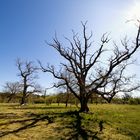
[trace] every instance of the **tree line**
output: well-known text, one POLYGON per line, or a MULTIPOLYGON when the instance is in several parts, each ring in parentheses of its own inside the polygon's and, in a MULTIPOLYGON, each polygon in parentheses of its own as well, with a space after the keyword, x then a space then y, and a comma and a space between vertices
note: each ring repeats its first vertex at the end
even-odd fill
MULTIPOLYGON (((69 107, 74 106, 78 108, 80 107, 79 104, 79 100, 73 95, 74 94, 61 92, 56 94, 44 95, 32 94, 27 98, 26 103, 29 104, 46 104, 48 106, 54 104, 54 103, 58 105, 59 106, 60 104, 64 104, 65 107, 69 107)), ((125 94, 121 97, 118 97, 116 96, 112 99, 111 104, 122 104, 139 105, 140 103, 140 97, 133 97, 129 94, 125 94)), ((15 94, 11 99, 11 93, 0 93, 0 103, 20 103, 22 96, 22 94, 20 93, 15 94), (9 99, 10 97, 10 101, 9 99)), ((107 104, 108 102, 102 98, 102 97, 95 94, 89 98, 88 104, 107 104)))

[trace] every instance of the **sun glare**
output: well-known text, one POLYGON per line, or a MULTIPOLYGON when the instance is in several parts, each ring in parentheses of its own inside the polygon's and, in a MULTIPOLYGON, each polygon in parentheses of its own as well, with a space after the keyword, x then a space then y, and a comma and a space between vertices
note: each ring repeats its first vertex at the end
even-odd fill
POLYGON ((138 1, 136 1, 134 3, 130 8, 129 10, 128 8, 127 15, 128 20, 140 20, 140 1, 136 0, 138 1))

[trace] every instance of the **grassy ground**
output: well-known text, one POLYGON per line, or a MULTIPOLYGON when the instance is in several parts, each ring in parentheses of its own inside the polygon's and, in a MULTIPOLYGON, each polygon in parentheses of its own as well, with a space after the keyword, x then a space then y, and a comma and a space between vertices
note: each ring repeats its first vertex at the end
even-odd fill
POLYGON ((58 106, 55 104, 48 106, 40 104, 21 106, 14 104, 0 104, 0 139, 3 140, 66 140, 64 139, 73 140, 114 140, 140 140, 140 105, 110 105, 106 104, 98 105, 90 105, 91 112, 87 114, 85 113, 79 113, 75 107, 69 107, 67 108, 63 105, 58 106))

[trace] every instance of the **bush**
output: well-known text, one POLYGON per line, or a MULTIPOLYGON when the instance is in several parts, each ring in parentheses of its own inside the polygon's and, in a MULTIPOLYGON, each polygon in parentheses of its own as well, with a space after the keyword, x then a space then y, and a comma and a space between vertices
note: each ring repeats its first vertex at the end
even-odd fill
POLYGON ((128 104, 132 104, 131 105, 133 104, 136 105, 140 104, 140 98, 130 98, 128 102, 128 104))
POLYGON ((45 99, 41 98, 37 98, 33 100, 33 103, 38 104, 45 103, 45 99))

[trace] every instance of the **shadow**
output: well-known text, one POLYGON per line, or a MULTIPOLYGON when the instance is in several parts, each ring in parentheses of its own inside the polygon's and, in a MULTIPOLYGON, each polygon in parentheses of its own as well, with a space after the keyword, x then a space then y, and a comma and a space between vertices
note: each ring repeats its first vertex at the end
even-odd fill
POLYGON ((96 136, 98 132, 94 132, 94 134, 92 131, 84 129, 82 126, 82 118, 79 114, 79 112, 75 112, 75 114, 76 118, 74 123, 72 123, 74 129, 75 127, 76 129, 75 134, 74 134, 70 137, 73 138, 77 140, 80 138, 78 137, 80 137, 85 140, 88 140, 88 138, 96 139, 95 138, 98 140, 100 139, 96 136))
POLYGON ((103 125, 104 121, 101 120, 99 123, 99 126, 100 132, 103 131, 103 127, 104 129, 103 125))
POLYGON ((18 109, 22 110, 20 109, 26 110, 27 109, 36 110, 40 109, 45 110, 53 109, 57 109, 62 110, 60 109, 65 109, 65 107, 61 106, 53 106, 55 107, 51 106, 39 107, 32 107, 24 106, 20 106, 22 107, 14 108, 14 109, 18 110, 18 109))
MULTIPOLYGON (((103 121, 95 120, 87 120, 89 119, 82 117, 87 115, 85 114, 87 113, 81 113, 77 111, 65 111, 67 110, 59 111, 66 108, 62 106, 51 106, 41 107, 37 106, 37 107, 24 106, 20 107, 16 105, 17 106, 11 106, 11 108, 16 110, 18 109, 23 111, 24 110, 35 110, 39 109, 46 110, 50 110, 52 111, 47 111, 47 113, 39 114, 34 113, 25 111, 24 116, 21 116, 15 113, 0 113, 0 119, 6 119, 6 121, 0 123, 0 128, 5 128, 0 130, 0 137, 3 137, 10 134, 15 134, 24 130, 26 130, 41 125, 41 124, 37 122, 43 121, 47 121, 45 125, 49 125, 50 123, 54 123, 61 124, 53 128, 54 131, 61 136, 67 137, 67 139, 72 140, 70 139, 77 140, 81 139, 86 140, 91 139, 96 140, 100 140, 98 137, 98 133, 102 131, 103 131, 103 121), (91 124, 88 127, 88 123, 93 123, 91 124), (83 122, 87 122, 85 123, 83 125, 83 122), (91 128, 92 125, 94 129, 91 128), (54 109, 55 110, 51 110, 52 109, 54 109), (67 130, 67 132, 64 131, 67 130), (13 126, 15 127, 10 127, 13 126)), ((93 118, 92 114, 89 114, 90 117, 93 118)))
MULTIPOLYGON (((6 126, 15 124, 19 124, 22 126, 14 129, 12 130, 10 130, 0 131, 0 137, 2 137, 10 134, 14 134, 27 129, 38 126, 40 124, 36 124, 40 121, 47 121, 47 125, 49 125, 51 123, 55 123, 58 117, 60 119, 61 117, 61 122, 60 120, 61 125, 56 128, 56 132, 57 131, 59 135, 59 133, 63 133, 67 128, 70 129, 70 132, 66 133, 68 134, 65 134, 68 139, 79 140, 79 139, 88 140, 89 138, 95 140, 100 140, 97 135, 99 131, 94 132, 89 129, 86 128, 85 125, 82 124, 85 120, 82 116, 78 111, 71 111, 67 112, 51 112, 46 115, 42 114, 27 113, 26 115, 27 119, 8 121, 9 122, 0 123, 0 127, 2 126, 6 126), (70 121, 65 121, 68 120, 69 120, 70 118, 70 121)), ((99 125, 100 130, 101 132, 100 123, 99 125)), ((94 122, 92 123, 98 123, 96 122, 98 121, 94 122)), ((103 123, 102 126, 103 128, 103 123)))
MULTIPOLYGON (((97 117, 95 113, 81 113, 77 111, 72 111, 71 108, 65 109, 65 107, 58 106, 35 107, 26 106, 22 107, 18 107, 14 108, 16 106, 11 106, 13 109, 11 113, 10 112, 0 113, 0 138, 10 134, 15 134, 24 130, 27 130, 31 128, 39 126, 43 124, 44 125, 44 123, 38 123, 42 121, 45 122, 46 127, 47 126, 52 123, 54 123, 54 125, 44 128, 45 129, 49 132, 50 127, 53 133, 54 130, 55 135, 53 136, 49 133, 48 132, 47 137, 51 136, 51 139, 57 139, 78 140, 100 140, 100 139, 102 135, 106 130, 105 126, 113 127, 111 123, 111 122, 105 120, 101 120, 97 117), (18 110, 16 110, 17 109, 21 110, 21 113, 18 114, 18 110), (43 109, 38 111, 33 109, 43 109), (27 109, 32 109, 30 110, 25 110, 27 109), (49 111, 50 108, 51 111, 49 111)), ((140 139, 140 136, 135 134, 131 131, 127 130, 127 131, 123 128, 117 128, 117 133, 120 134, 126 135, 132 138, 133 139, 140 139)), ((45 138, 45 136, 47 134, 43 134, 45 138)), ((37 128, 36 130, 35 128, 35 134, 36 132, 37 128)), ((34 128, 33 130, 30 131, 34 131, 34 128)), ((23 132, 26 133, 26 131, 23 132)))
POLYGON ((19 105, 18 103, 12 103, 14 104, 10 103, 1 103, 0 106, 3 107, 15 107, 19 105))
POLYGON ((33 118, 29 119, 20 120, 5 122, 7 123, 1 123, 0 126, 6 125, 4 126, 9 125, 16 123, 19 123, 23 125, 23 126, 10 131, 2 131, 4 132, 0 131, 0 137, 2 137, 12 133, 16 133, 23 130, 30 128, 35 127, 38 122, 41 121, 46 121, 47 119, 48 123, 47 124, 53 123, 52 117, 51 119, 49 116, 45 115, 44 116, 40 115, 39 115, 34 114, 30 116, 35 116, 33 118), (28 124, 25 124, 26 123, 28 124))
POLYGON ((14 113, 0 113, 0 119, 7 119, 18 118, 18 116, 14 113))
POLYGON ((88 129, 83 126, 85 125, 82 125, 82 121, 84 121, 84 119, 80 114, 78 111, 72 111, 70 112, 63 113, 59 116, 65 118, 69 117, 74 118, 74 121, 72 121, 66 124, 66 121, 64 125, 65 125, 65 128, 69 128, 73 131, 69 134, 69 140, 74 139, 72 140, 77 140, 81 139, 86 140, 90 139, 95 140, 101 140, 97 137, 98 131, 95 132, 88 129))

